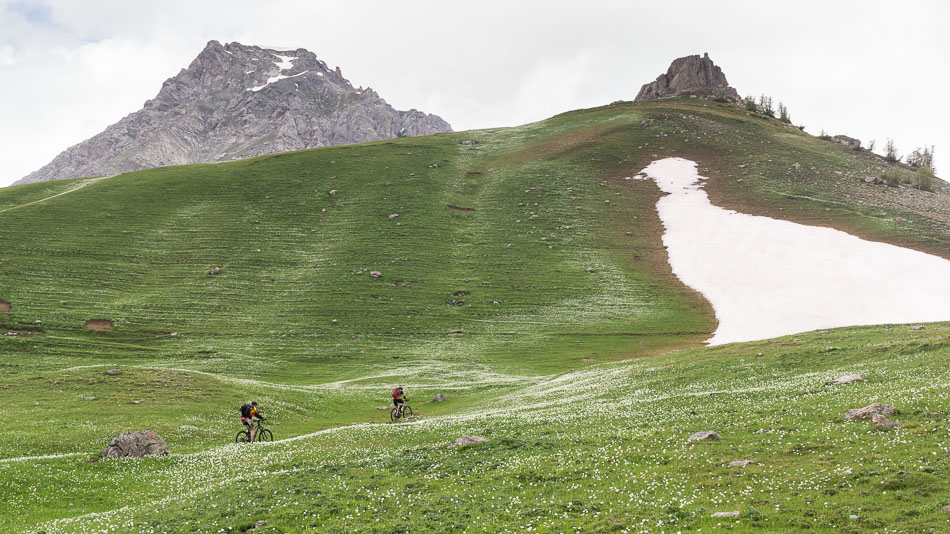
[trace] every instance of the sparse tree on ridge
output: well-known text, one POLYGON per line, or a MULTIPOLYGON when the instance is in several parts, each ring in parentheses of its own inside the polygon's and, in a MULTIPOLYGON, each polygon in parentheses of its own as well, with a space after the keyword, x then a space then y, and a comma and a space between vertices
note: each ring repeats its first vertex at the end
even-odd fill
POLYGON ((759 106, 762 113, 770 117, 774 117, 774 110, 772 106, 772 98, 763 94, 760 97, 759 106))
POLYGON ((744 100, 744 105, 746 110, 753 112, 758 112, 758 107, 753 96, 747 96, 744 100))
POLYGON ((786 123, 791 123, 787 108, 781 101, 778 105, 779 115, 779 120, 786 123))
POLYGON ((915 148, 912 153, 906 156, 906 160, 908 164, 915 168, 924 167, 928 167, 934 170, 933 159, 934 147, 932 144, 931 147, 915 148))
POLYGON ((874 150, 876 145, 876 141, 873 139, 869 141, 867 150, 870 152, 873 152, 874 150))
POLYGON ((892 139, 888 139, 886 144, 885 151, 885 157, 886 161, 893 163, 898 161, 899 158, 896 147, 892 139))

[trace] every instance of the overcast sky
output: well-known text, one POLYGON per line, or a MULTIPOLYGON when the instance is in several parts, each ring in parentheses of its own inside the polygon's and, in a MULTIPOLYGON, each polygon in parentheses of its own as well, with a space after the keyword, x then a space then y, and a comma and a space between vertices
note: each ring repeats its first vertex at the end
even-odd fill
POLYGON ((0 186, 7 185, 44 165, 64 149, 102 131, 156 95, 164 81, 189 64, 209 40, 278 47, 303 47, 340 70, 355 85, 371 86, 396 109, 415 108, 442 116, 457 130, 516 125, 539 120, 564 111, 633 99, 642 84, 654 80, 676 57, 707 52, 741 95, 765 93, 787 105, 793 122, 816 134, 822 129, 878 142, 879 149, 890 136, 902 154, 918 146, 935 144, 938 175, 950 168, 950 106, 945 95, 950 84, 950 3, 943 1, 801 1, 793 2, 583 1, 362 1, 230 0, 226 2, 185 0, 0 0, 0 186))

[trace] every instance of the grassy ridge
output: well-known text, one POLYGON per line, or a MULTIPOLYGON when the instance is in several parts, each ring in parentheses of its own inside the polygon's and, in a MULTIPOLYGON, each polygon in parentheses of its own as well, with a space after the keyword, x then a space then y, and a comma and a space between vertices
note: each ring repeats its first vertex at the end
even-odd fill
POLYGON ((814 512, 811 528, 875 530, 884 525, 938 525, 935 496, 947 489, 924 471, 908 517, 883 510, 854 525, 840 522, 843 511, 873 506, 874 492, 833 499, 834 518, 813 506, 818 492, 833 490, 825 455, 838 450, 877 483, 868 451, 839 420, 845 405, 903 395, 904 431, 868 434, 875 448, 905 443, 890 466, 947 448, 939 427, 947 411, 945 326, 914 333, 868 329, 712 349, 694 349, 716 328, 710 305, 672 276, 660 238, 663 229, 654 209, 660 192, 651 182, 626 179, 659 157, 680 156, 698 161, 715 204, 845 230, 863 237, 911 246, 948 257, 950 237, 943 184, 934 194, 865 184, 862 177, 883 168, 879 158, 813 138, 786 125, 706 100, 675 99, 574 111, 531 125, 302 151, 228 163, 156 169, 98 180, 73 180, 0 189, 0 299, 13 307, 0 313, 0 399, 21 421, 0 446, 1 484, 13 497, 3 519, 19 529, 85 511, 107 514, 43 528, 79 532, 103 522, 124 530, 210 531, 265 517, 272 532, 288 532, 316 525, 328 531, 373 530, 386 533, 480 524, 489 532, 527 528, 636 531, 672 523, 709 528, 708 513, 727 502, 744 510, 738 529, 768 520, 805 530, 796 513, 814 512), (294 442, 253 449, 272 480, 253 484, 258 503, 239 512, 227 507, 248 489, 247 450, 221 446, 234 438, 236 407, 251 397, 262 402, 279 438, 326 432, 294 442), (178 456, 165 460, 87 463, 111 437, 126 429, 158 429, 178 456), (799 512, 767 511, 725 474, 708 475, 728 453, 763 458, 754 486, 772 488, 799 512), (404 383, 423 417, 413 426, 384 425, 388 390, 404 383), (683 435, 708 424, 736 432, 724 443, 682 452, 683 435), (849 390, 828 390, 816 382, 848 367, 880 377, 849 390), (492 437, 483 454, 443 452, 446 438, 467 431, 492 437), (790 442, 746 435, 765 423, 790 442), (90 332, 83 323, 93 318, 113 321, 110 331, 90 332), (813 474, 819 483, 795 489, 792 483, 813 474), (449 395, 448 403, 427 403, 437 391, 449 395), (171 498, 191 491, 197 505, 171 498), (70 454, 38 462, 18 457, 70 454), (413 506, 395 504, 396 487, 413 506), (380 522, 367 527, 356 508, 380 522), (372 426, 332 430, 354 422, 372 426), (738 423, 730 418, 755 405, 738 423))
POLYGON ((37 532, 214 532, 248 528, 262 521, 263 532, 370 532, 455 531, 490 532, 543 531, 690 532, 726 529, 742 532, 878 532, 885 528, 909 531, 944 530, 949 524, 940 509, 950 503, 947 469, 950 357, 947 341, 950 325, 940 324, 915 332, 906 327, 863 327, 677 353, 572 372, 473 405, 446 417, 430 417, 409 424, 352 426, 285 443, 247 447, 232 446, 162 460, 90 462, 83 457, 7 463, 4 480, 31 481, 23 486, 6 482, 8 525, 23 528, 53 517, 77 519, 37 525, 37 532), (877 430, 869 422, 844 421, 843 412, 873 402, 893 402, 901 429, 877 430), (463 433, 485 436, 490 442, 451 451, 444 447, 463 433), (700 430, 716 430, 724 439, 717 442, 689 442, 686 437, 700 430), (867 380, 843 386, 828 385, 837 377, 853 372, 863 372, 867 380), (81 511, 52 509, 63 502, 86 502, 81 511), (714 512, 740 511, 737 518, 712 518, 714 512), (734 459, 754 462, 746 467, 728 467, 734 459), (83 514, 129 507, 106 515, 83 514))

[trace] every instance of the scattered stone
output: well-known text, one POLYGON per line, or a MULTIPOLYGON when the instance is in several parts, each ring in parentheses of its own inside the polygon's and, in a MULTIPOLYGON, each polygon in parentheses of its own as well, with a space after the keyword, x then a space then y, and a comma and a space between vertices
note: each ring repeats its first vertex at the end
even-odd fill
POLYGON ((729 467, 744 467, 753 463, 751 460, 737 460, 729 463, 729 467))
POLYGON ((853 473, 853 468, 847 468, 846 470, 842 471, 841 475, 842 474, 844 476, 852 475, 853 473))
POLYGON ((218 275, 221 271, 222 270, 218 267, 214 267, 207 273, 210 275, 218 275))
POLYGON ((86 401, 93 401, 97 400, 97 397, 93 396, 87 396, 82 398, 86 401))
POLYGON ((712 514, 712 517, 737 517, 740 515, 740 511, 732 511, 730 512, 716 512, 712 514))
POLYGON ((449 399, 440 393, 437 393, 432 400, 432 402, 443 402, 448 400, 449 399))
POLYGON ((800 170, 801 168, 801 164, 797 162, 796 162, 791 165, 795 170, 800 170))
POLYGON ((384 410, 390 410, 395 407, 392 405, 387 405, 389 406, 384 405, 377 408, 377 410, 383 411, 384 410))
POLYGON ((455 440, 452 444, 450 444, 445 448, 452 449, 485 442, 489 441, 486 438, 475 436, 464 435, 455 440))
POLYGON ((864 380, 863 374, 858 373, 846 375, 839 378, 834 381, 833 385, 841 385, 864 380))
POLYGON ((860 409, 853 409, 847 411, 844 417, 851 420, 864 420, 871 419, 874 414, 883 415, 888 415, 893 413, 897 410, 894 406, 885 404, 875 403, 860 409))
POLYGON ((941 512, 945 514, 950 514, 950 506, 946 506, 942 508, 941 512))
POLYGON ((170 453, 166 442, 153 430, 149 429, 128 434, 123 433, 118 437, 111 440, 108 446, 103 451, 101 457, 106 458, 138 457, 151 456, 168 456, 170 453))
POLYGON ((475 141, 471 140, 464 140, 460 142, 461 145, 466 146, 473 146, 475 143, 475 141))
POLYGON ((261 527, 267 523, 267 520, 261 519, 263 520, 258 520, 251 529, 251 530, 255 530, 261 527))
POLYGON ((378 278, 381 277, 381 272, 379 271, 371 271, 370 274, 370 276, 374 278, 378 278))
POLYGON ((394 220, 399 217, 399 214, 397 213, 392 213, 394 214, 391 214, 387 217, 391 220, 394 220))
POLYGON ((924 329, 924 326, 920 324, 916 324, 911 327, 912 330, 920 330, 924 329))
POLYGON ((501 304, 497 301, 493 301, 492 304, 494 305, 498 305, 501 304))
POLYGON ((706 440, 722 440, 721 436, 717 433, 713 431, 703 431, 695 433, 688 438, 689 441, 706 440))
POLYGON ((900 428, 900 424, 896 422, 890 420, 886 417, 878 413, 873 413, 871 417, 873 423, 875 427, 880 428, 900 428))
POLYGON ((334 195, 339 191, 335 189, 331 189, 328 193, 330 196, 334 195))
POLYGON ((854 514, 850 514, 852 515, 849 515, 849 519, 853 520, 857 520, 858 518, 858 516, 854 514))
POLYGON ((116 375, 121 374, 121 370, 117 369, 111 369, 106 371, 106 374, 112 376, 116 375))
POLYGON ((592 363, 596 361, 595 360, 591 358, 584 358, 583 357, 582 362, 588 363, 592 363))

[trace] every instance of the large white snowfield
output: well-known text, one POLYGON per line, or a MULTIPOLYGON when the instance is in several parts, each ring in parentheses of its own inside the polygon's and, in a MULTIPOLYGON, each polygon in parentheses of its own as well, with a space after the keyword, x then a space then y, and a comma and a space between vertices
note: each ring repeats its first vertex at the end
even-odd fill
POLYGON ((884 243, 866 241, 841 231, 740 213, 712 205, 704 189, 695 162, 679 158, 667 158, 652 163, 641 172, 667 194, 657 202, 657 210, 665 228, 663 239, 674 275, 711 302, 720 325, 708 343, 717 344, 764 339, 812 330, 857 325, 885 324, 950 320, 950 260, 884 243))

